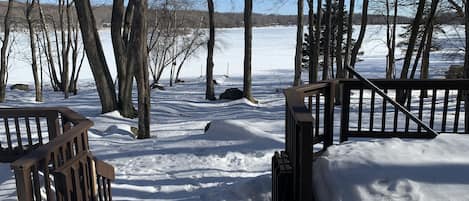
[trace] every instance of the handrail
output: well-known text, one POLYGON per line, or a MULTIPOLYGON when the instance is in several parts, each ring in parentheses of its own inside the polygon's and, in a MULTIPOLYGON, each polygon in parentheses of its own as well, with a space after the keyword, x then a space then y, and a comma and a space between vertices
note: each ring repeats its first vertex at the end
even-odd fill
POLYGON ((75 126, 68 131, 66 131, 64 135, 61 135, 57 137, 52 141, 38 148, 33 152, 31 152, 22 157, 15 161, 11 164, 11 168, 15 169, 18 168, 22 168, 31 166, 43 159, 44 156, 50 155, 51 150, 55 150, 65 143, 71 138, 77 137, 81 135, 83 131, 86 131, 86 129, 90 128, 93 124, 90 120, 84 121, 75 126))
MULTIPOLYGON (((21 135, 27 135, 28 140, 27 144, 40 145, 26 152, 21 152, 15 160, 11 161, 11 167, 14 171, 16 183, 18 200, 29 201, 43 199, 40 189, 45 189, 46 200, 61 200, 62 193, 54 192, 53 187, 64 185, 57 180, 50 179, 50 176, 55 176, 53 171, 72 161, 75 162, 77 157, 83 154, 90 154, 89 149, 87 130, 93 125, 92 121, 68 108, 62 107, 36 107, 34 108, 4 108, 0 109, 0 116, 5 121, 6 133, 13 135, 9 132, 8 123, 13 118, 16 137, 21 139, 21 135), (39 139, 38 143, 31 141, 34 129, 39 139), (26 125, 25 131, 20 124, 22 120, 26 125), (45 121, 47 125, 45 129, 40 125, 45 121), (36 123, 36 127, 31 126, 36 123)), ((108 186, 108 194, 110 199, 110 182, 114 177, 114 171, 111 165, 99 163, 99 170, 94 167, 92 171, 98 171, 96 175, 106 180, 107 184, 97 184, 108 186)), ((18 146, 23 150, 21 141, 19 141, 18 146)), ((13 145, 9 142, 9 149, 12 149, 13 145)))
POLYGON ((370 87, 370 88, 381 96, 402 112, 416 123, 422 127, 429 133, 434 137, 438 136, 439 134, 423 122, 409 111, 403 106, 390 97, 369 80, 361 75, 352 68, 350 66, 346 66, 346 69, 349 71, 356 77, 370 87))

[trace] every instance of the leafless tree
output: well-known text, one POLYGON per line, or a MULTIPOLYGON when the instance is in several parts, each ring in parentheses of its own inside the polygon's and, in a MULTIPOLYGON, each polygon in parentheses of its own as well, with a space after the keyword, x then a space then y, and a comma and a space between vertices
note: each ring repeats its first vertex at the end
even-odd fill
POLYGON ((332 21, 331 17, 332 9, 332 0, 326 0, 325 24, 326 30, 325 29, 324 43, 324 50, 323 57, 324 55, 323 62, 323 74, 322 79, 324 80, 328 80, 329 78, 329 69, 331 66, 331 38, 332 32, 331 34, 332 28, 332 21))
POLYGON ((211 100, 215 100, 214 88, 213 77, 213 67, 214 69, 213 57, 215 41, 215 32, 214 5, 213 0, 207 0, 208 5, 209 21, 209 31, 208 50, 206 72, 206 99, 211 100))
POLYGON ((419 0, 416 14, 411 26, 411 36, 410 34, 408 45, 404 59, 404 63, 402 69, 400 79, 408 79, 408 73, 413 53, 415 45, 417 40, 417 36, 419 31, 420 26, 420 22, 422 19, 426 1, 424 0, 419 0))
POLYGON ((134 1, 129 1, 126 10, 124 10, 124 0, 114 0, 111 25, 111 32, 118 77, 118 103, 120 112, 124 117, 133 118, 137 116, 137 112, 134 107, 132 101, 132 88, 134 75, 134 66, 129 63, 129 56, 134 50, 130 49, 131 42, 130 39, 131 21, 135 13, 134 10, 134 1))
POLYGON ((139 139, 150 138, 150 94, 149 75, 147 63, 148 59, 147 44, 147 32, 146 17, 148 6, 147 0, 133 0, 134 10, 135 8, 131 29, 130 42, 130 47, 129 62, 130 65, 134 66, 135 70, 135 76, 137 84, 138 98, 138 131, 137 138, 139 139))
POLYGON ((90 0, 81 0, 79 1, 75 1, 75 5, 80 25, 80 29, 82 34, 82 38, 84 46, 91 69, 94 77, 95 83, 101 103, 103 113, 110 112, 118 109, 116 94, 114 89, 114 85, 106 62, 102 45, 100 41, 99 37, 93 12, 91 8, 90 0))
MULTIPOLYGON (((345 51, 344 60, 344 67, 351 66, 351 61, 350 56, 351 58, 352 44, 353 22, 354 10, 355 4, 355 0, 350 0, 349 11, 348 21, 347 26, 347 35, 345 51)), ((347 72, 345 72, 345 76, 347 76, 347 72)), ((349 77, 353 77, 350 75, 349 73, 349 77)))
MULTIPOLYGON (((244 51, 244 69, 243 92, 243 96, 247 99, 252 102, 258 102, 253 98, 252 93, 252 74, 251 76, 252 60, 252 14, 253 4, 252 0, 245 0, 244 13, 244 40, 245 44, 244 51)), ((300 65, 300 72, 301 70, 301 63, 300 65)))
POLYGON ((180 81, 179 76, 184 63, 205 43, 205 32, 201 30, 203 22, 203 17, 198 21, 191 16, 189 11, 195 7, 194 2, 187 0, 153 0, 151 6, 151 11, 149 14, 149 31, 148 50, 150 57, 150 70, 153 81, 152 85, 158 84, 164 71, 169 68, 170 72, 170 87, 175 82, 180 81))
POLYGON ((174 79, 176 83, 181 82, 180 75, 181 70, 187 60, 193 56, 195 52, 203 46, 206 42, 205 32, 200 29, 202 28, 203 16, 200 20, 199 26, 195 29, 194 29, 190 35, 190 37, 183 37, 182 41, 183 41, 182 51, 183 51, 182 57, 179 62, 175 79, 174 79))
MULTIPOLYGON (((148 67, 147 36, 147 23, 146 19, 148 6, 147 0, 130 0, 127 11, 132 13, 125 16, 124 23, 130 24, 112 28, 118 35, 122 33, 121 37, 128 37, 129 45, 122 55, 127 56, 126 66, 132 66, 133 70, 126 75, 130 79, 135 78, 137 82, 138 100, 138 129, 137 138, 141 139, 150 137, 150 92, 148 67)), ((75 2, 78 17, 80 24, 84 46, 91 66, 100 98, 103 112, 108 112, 119 109, 117 98, 114 89, 114 85, 107 66, 102 46, 100 42, 93 14, 89 0, 84 0, 75 2)), ((113 20, 122 22, 123 17, 123 1, 115 0, 113 15, 113 20)), ((113 22, 114 26, 122 24, 113 22)))
POLYGON ((369 0, 363 0, 362 11, 362 17, 361 22, 359 35, 355 44, 352 50, 351 55, 350 66, 355 69, 355 65, 356 63, 359 50, 361 47, 366 31, 367 22, 368 14, 368 6, 369 0))
POLYGON ((304 22, 303 18, 304 14, 303 15, 304 5, 304 0, 297 0, 297 24, 296 22, 297 28, 296 40, 295 59, 295 72, 293 86, 297 86, 301 84, 302 61, 303 43, 303 30, 304 22))
POLYGON ((36 101, 41 102, 43 101, 42 90, 42 85, 41 83, 42 81, 39 76, 39 67, 37 62, 37 58, 36 29, 36 25, 33 18, 33 10, 36 6, 36 0, 30 0, 32 1, 27 0, 25 3, 25 14, 29 32, 29 39, 31 52, 32 68, 33 75, 35 88, 36 101))
POLYGON ((318 75, 318 71, 320 66, 319 58, 319 54, 320 55, 318 50, 320 50, 321 32, 322 12, 322 0, 317 0, 317 6, 316 21, 315 40, 314 47, 315 51, 313 52, 318 52, 314 55, 313 56, 313 65, 315 69, 314 68, 313 75, 314 79, 317 79, 318 75))
POLYGON ((308 62, 309 76, 309 83, 312 83, 317 81, 318 70, 318 66, 315 66, 315 62, 312 62, 319 59, 318 56, 318 51, 314 50, 316 42, 314 28, 315 30, 315 25, 317 22, 315 21, 314 12, 314 5, 313 0, 309 0, 307 1, 308 5, 308 41, 310 45, 308 46, 309 48, 308 52, 309 54, 310 62, 308 62))
POLYGON ((7 77, 8 67, 8 52, 11 47, 10 40, 10 35, 11 25, 10 16, 12 8, 14 2, 13 0, 9 0, 7 9, 6 13, 4 17, 3 25, 4 29, 3 31, 4 33, 2 39, 1 37, 2 44, 0 52, 0 102, 4 102, 5 101, 6 91, 7 77))
POLYGON ((336 43, 335 57, 336 57, 337 78, 345 78, 345 70, 343 67, 343 58, 342 60, 343 49, 342 42, 343 44, 344 24, 344 18, 345 0, 339 0, 338 8, 337 19, 335 23, 337 24, 336 43))

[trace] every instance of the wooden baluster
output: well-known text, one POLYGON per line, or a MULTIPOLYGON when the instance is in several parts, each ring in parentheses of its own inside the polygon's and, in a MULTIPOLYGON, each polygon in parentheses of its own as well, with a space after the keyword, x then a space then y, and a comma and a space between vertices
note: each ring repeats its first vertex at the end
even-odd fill
POLYGON ((437 89, 434 88, 432 91, 432 98, 431 109, 430 120, 429 127, 433 129, 434 125, 435 117, 436 98, 437 98, 437 89))
POLYGON ((31 149, 33 145, 32 136, 31 128, 30 124, 29 117, 25 117, 24 120, 25 118, 26 131, 27 133, 28 143, 30 147, 31 149))
POLYGON ((109 197, 109 201, 112 201, 111 190, 112 189, 111 186, 111 180, 110 179, 106 179, 107 181, 107 187, 108 193, 110 196, 109 197))
POLYGON ((363 103, 363 88, 360 88, 359 93, 359 101, 358 122, 358 131, 361 131, 362 123, 362 119, 363 103))
POLYGON ((14 119, 16 135, 17 138, 18 150, 20 150, 21 154, 24 151, 20 129, 18 117, 15 117, 14 119))
POLYGON ((374 118, 375 102, 375 91, 372 90, 371 95, 370 113, 370 118, 369 131, 373 131, 374 125, 374 118))
MULTIPOLYGON (((411 111, 411 105, 412 99, 411 101, 412 95, 412 89, 409 89, 407 93, 408 97, 407 98, 407 107, 406 107, 408 111, 411 111)), ((409 131, 409 129, 410 119, 408 115, 406 115, 405 124, 405 133, 408 133, 409 131)))
POLYGON ((34 194, 36 198, 36 200, 41 200, 41 194, 40 190, 41 188, 40 184, 39 171, 36 165, 35 164, 32 168, 33 178, 34 194))
POLYGON ((35 117, 36 123, 36 127, 38 136, 39 144, 42 145, 44 144, 42 135, 41 126, 40 118, 37 116, 35 117))
POLYGON ((447 115, 448 111, 449 95, 449 89, 445 89, 444 102, 443 114, 442 121, 442 126, 441 130, 442 132, 446 132, 447 115))
POLYGON ((75 186, 74 188, 77 200, 83 200, 82 195, 83 191, 80 178, 80 174, 81 174, 83 170, 80 170, 79 164, 76 164, 74 167, 74 175, 73 175, 75 179, 75 186))
POLYGON ((100 201, 103 201, 103 196, 104 198, 103 192, 101 176, 97 175, 97 176, 96 180, 97 178, 98 195, 100 201))
POLYGON ((103 190, 104 200, 109 200, 108 197, 108 189, 106 183, 107 185, 106 180, 106 178, 102 177, 101 176, 103 186, 103 190))
POLYGON ((312 137, 316 136, 319 136, 320 132, 319 130, 320 124, 320 94, 316 94, 315 96, 316 100, 315 105, 315 114, 316 112, 315 121, 315 135, 312 137))
POLYGON ((395 108, 394 111, 393 126, 393 132, 395 133, 397 132, 398 120, 398 112, 399 112, 397 108, 395 108))
MULTIPOLYGON (((386 119, 386 114, 387 106, 386 102, 387 102, 385 98, 383 98, 382 107, 382 120, 381 130, 384 134, 385 131, 386 119)), ((384 89, 384 93, 388 94, 387 93, 387 89, 384 89)))
MULTIPOLYGON (((419 102, 419 110, 418 117, 422 122, 423 120, 423 112, 424 98, 425 96, 424 95, 426 91, 422 90, 420 91, 419 102)), ((419 124, 417 129, 418 133, 420 133, 422 128, 421 127, 419 124)))
POLYGON ((5 130, 7 139, 8 149, 9 151, 13 151, 13 148, 11 139, 11 135, 9 126, 9 122, 8 118, 4 117, 3 119, 4 119, 5 130))
POLYGON ((453 133, 457 133, 459 129, 459 122, 460 110, 462 98, 461 97, 461 91, 459 90, 457 91, 456 102, 455 115, 453 129, 453 133))

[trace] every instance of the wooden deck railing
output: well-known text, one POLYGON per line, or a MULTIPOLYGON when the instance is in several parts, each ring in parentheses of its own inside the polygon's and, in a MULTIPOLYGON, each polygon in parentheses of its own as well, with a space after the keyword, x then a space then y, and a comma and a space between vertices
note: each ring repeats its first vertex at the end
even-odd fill
MULTIPOLYGON (((313 154, 311 153, 315 144, 322 144, 323 150, 332 144, 333 136, 333 124, 329 124, 333 119, 333 105, 334 91, 335 87, 334 82, 324 82, 311 85, 287 89, 285 92, 286 100, 286 135, 285 139, 286 143, 285 152, 291 165, 293 173, 292 185, 291 188, 296 200, 311 200, 312 196, 311 191, 312 183, 304 178, 312 178, 312 164, 313 154)), ((281 196, 273 194, 273 201, 281 200, 281 196)), ((276 171, 273 175, 280 175, 276 171)), ((277 170, 281 170, 279 167, 277 170)), ((279 187, 273 187, 274 189, 279 187)))
POLYGON ((340 140, 344 141, 351 137, 390 137, 413 138, 431 138, 442 132, 463 133, 469 133, 469 127, 467 121, 468 114, 464 108, 464 96, 469 92, 469 80, 374 80, 370 82, 357 80, 342 80, 334 82, 322 82, 285 90, 286 102, 286 125, 285 150, 284 154, 275 154, 273 158, 273 182, 272 197, 274 201, 283 201, 287 200, 300 201, 313 201, 312 170, 312 162, 317 150, 316 144, 323 144, 322 151, 333 143, 334 107, 334 91, 336 83, 341 85, 342 108, 340 126, 340 140), (404 92, 405 101, 402 105, 396 102, 397 91, 404 92), (278 195, 285 187, 287 192, 293 192, 290 196, 278 195), (286 167, 291 166, 291 174, 287 171, 280 172, 281 166, 286 167), (292 179, 285 178, 284 175, 291 175, 292 179), (292 187, 287 186, 289 182, 293 183, 292 187))
MULTIPOLYGON (((377 93, 364 83, 357 80, 345 80, 340 82, 343 86, 343 99, 341 121, 341 129, 340 140, 345 141, 350 137, 375 137, 426 138, 432 138, 436 136, 427 130, 420 124, 414 121, 383 97, 378 96, 377 93)), ((469 133, 461 121, 465 119, 465 111, 463 105, 463 94, 469 90, 469 80, 373 80, 371 81, 387 94, 395 99, 399 91, 404 91, 406 101, 403 105, 406 109, 424 123, 430 128, 438 133, 469 133)))
MULTIPOLYGON (((70 185, 62 179, 57 178, 60 172, 55 172, 58 170, 64 170, 65 166, 80 164, 80 169, 84 167, 77 158, 84 155, 90 155, 88 141, 87 129, 91 127, 93 123, 84 117, 66 108, 25 108, 21 109, 14 108, 10 109, 0 109, 0 119, 3 120, 0 136, 6 144, 1 144, 0 157, 3 162, 12 162, 11 167, 14 171, 17 189, 18 200, 24 201, 41 200, 71 200, 69 199, 64 199, 65 193, 59 190, 70 185)), ((111 165, 95 165, 103 163, 94 160, 88 160, 89 171, 93 172, 94 176, 89 178, 99 178, 106 175, 108 179, 113 179, 114 171, 111 165), (101 172, 108 172, 108 174, 98 174, 101 172)), ((81 190, 97 188, 100 186, 93 185, 98 182, 93 182, 88 186, 81 186, 81 190)), ((93 196, 78 200, 97 200, 99 192, 95 191, 93 196)), ((110 186, 106 183, 102 185, 106 187, 110 186)), ((76 178, 83 178, 84 174, 76 178)), ((74 191, 75 195, 80 191, 74 191)), ((109 198, 103 200, 110 200, 110 193, 109 198)))

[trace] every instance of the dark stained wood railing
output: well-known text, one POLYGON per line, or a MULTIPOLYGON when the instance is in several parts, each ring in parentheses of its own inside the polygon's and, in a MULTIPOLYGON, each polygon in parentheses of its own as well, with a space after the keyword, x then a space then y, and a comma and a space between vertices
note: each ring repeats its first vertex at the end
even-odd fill
MULTIPOLYGON (((293 173, 292 186, 295 197, 293 200, 312 200, 312 195, 311 191, 312 185, 312 181, 303 178, 312 178, 312 172, 313 146, 317 144, 322 144, 323 150, 332 144, 333 136, 333 124, 329 123, 333 120, 333 105, 335 82, 323 82, 316 84, 293 88, 285 90, 286 102, 286 135, 285 139, 286 143, 285 152, 291 165, 293 173)), ((278 196, 273 196, 273 200, 276 200, 278 196)))
POLYGON ((442 132, 459 133, 469 133, 468 118, 469 114, 464 107, 464 97, 469 91, 469 80, 339 80, 341 81, 321 82, 285 90, 286 103, 285 140, 285 152, 275 153, 272 159, 272 197, 273 201, 295 200, 300 201, 310 201, 314 199, 312 181, 312 167, 313 157, 332 145, 333 140, 334 110, 334 90, 337 84, 341 85, 342 106, 340 128, 340 140, 344 141, 351 137, 373 137, 386 138, 390 137, 411 138, 432 138, 442 132), (404 94, 404 102, 399 104, 396 100, 400 90, 404 94), (322 149, 318 150, 316 144, 322 144, 322 149), (278 192, 291 192, 291 196, 284 194, 278 192))
POLYGON ((39 108, 34 110, 18 109, 0 109, 0 162, 12 162, 22 156, 40 146, 47 143, 51 140, 55 139, 58 135, 61 135, 59 127, 60 123, 60 119, 59 112, 39 108))
MULTIPOLYGON (((74 199, 63 199, 67 195, 65 191, 60 191, 60 189, 71 187, 67 179, 65 181, 62 172, 69 166, 84 168, 83 160, 79 160, 81 155, 90 158, 87 130, 94 124, 91 121, 67 108, 9 108, 5 109, 0 109, 0 119, 3 120, 3 133, 0 133, 1 144, 0 155, 1 162, 12 162, 11 167, 14 171, 17 189, 18 200, 24 201, 43 200, 76 200, 74 199)), ((77 200, 111 200, 110 187, 109 181, 114 178, 114 169, 103 162, 93 159, 88 161, 86 164, 90 172, 93 172, 93 178, 100 179, 105 182, 92 182, 93 185, 83 186, 79 189, 75 189, 74 193, 75 197, 80 190, 84 190, 97 189, 103 187, 109 190, 101 191, 93 190, 93 196, 77 200), (104 192, 106 192, 106 196, 99 196, 104 192)), ((84 178, 83 174, 76 178, 84 178)))
POLYGON ((412 117, 401 111, 387 99, 377 95, 377 92, 365 83, 358 80, 341 80, 343 91, 343 100, 342 107, 340 140, 345 141, 350 137, 362 137, 385 138, 389 137, 412 138, 431 138, 435 137, 435 133, 431 132, 442 133, 469 133, 461 121, 465 119, 465 110, 463 106, 463 96, 465 92, 469 90, 469 80, 371 80, 371 82, 395 100, 400 91, 405 91, 405 102, 401 105, 420 121, 424 123, 424 125, 412 120, 412 117), (428 125, 431 130, 424 128, 428 125))

